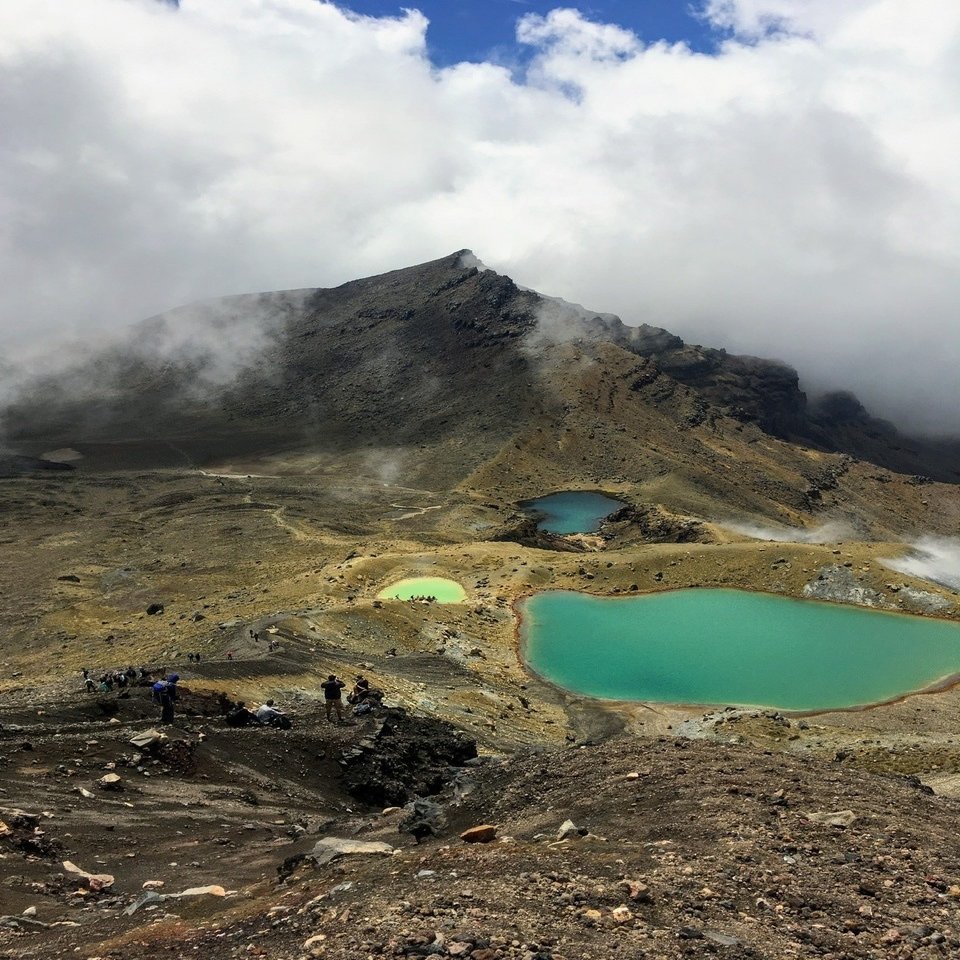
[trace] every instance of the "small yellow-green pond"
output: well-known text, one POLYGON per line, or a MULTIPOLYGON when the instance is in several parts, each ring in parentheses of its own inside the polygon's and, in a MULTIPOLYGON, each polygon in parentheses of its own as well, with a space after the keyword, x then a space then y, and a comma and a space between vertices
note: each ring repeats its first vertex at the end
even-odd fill
POLYGON ((449 579, 436 577, 416 577, 401 580, 385 588, 378 593, 378 599, 388 599, 409 600, 415 598, 430 597, 440 603, 462 603, 466 598, 466 593, 463 587, 455 581, 449 579))

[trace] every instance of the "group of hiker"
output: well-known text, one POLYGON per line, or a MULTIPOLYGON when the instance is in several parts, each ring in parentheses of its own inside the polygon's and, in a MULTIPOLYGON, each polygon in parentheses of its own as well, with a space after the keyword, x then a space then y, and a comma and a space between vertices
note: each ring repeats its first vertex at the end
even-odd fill
MULTIPOLYGON (((179 700, 179 673, 170 673, 151 683, 153 675, 144 667, 136 668, 129 666, 124 670, 110 670, 95 679, 85 667, 82 672, 87 693, 112 692, 115 687, 124 690, 130 685, 151 686, 151 700, 161 708, 160 722, 167 725, 174 722, 176 705, 179 700)), ((254 711, 248 709, 243 701, 238 702, 226 714, 226 723, 232 727, 269 726, 281 729, 291 729, 291 719, 270 699, 254 711)), ((384 691, 372 686, 366 677, 358 676, 346 698, 354 716, 361 716, 382 707, 384 691)), ((344 722, 343 692, 347 684, 333 673, 320 686, 324 693, 326 721, 332 722, 335 714, 337 722, 344 722)), ((190 662, 200 662, 200 655, 192 653, 187 655, 190 662)))
POLYGON ((147 680, 149 675, 144 667, 137 669, 131 665, 124 669, 106 671, 97 678, 93 677, 87 668, 82 668, 82 676, 87 693, 105 693, 112 692, 115 687, 121 690, 134 683, 147 680))
POLYGON ((437 597, 433 595, 416 595, 408 598, 408 602, 434 603, 437 602, 437 597))
MULTIPOLYGON (((353 715, 358 716, 368 713, 382 705, 384 692, 372 686, 366 678, 358 676, 351 691, 347 696, 347 701, 353 708, 353 715)), ((334 673, 320 685, 324 692, 326 720, 332 722, 334 711, 339 722, 343 722, 342 692, 346 685, 344 681, 338 678, 334 673)))
POLYGON ((293 726, 290 718, 276 706, 274 700, 269 699, 255 711, 251 711, 246 705, 244 701, 240 701, 225 715, 225 720, 228 725, 234 727, 259 726, 271 726, 280 729, 289 729, 293 726))

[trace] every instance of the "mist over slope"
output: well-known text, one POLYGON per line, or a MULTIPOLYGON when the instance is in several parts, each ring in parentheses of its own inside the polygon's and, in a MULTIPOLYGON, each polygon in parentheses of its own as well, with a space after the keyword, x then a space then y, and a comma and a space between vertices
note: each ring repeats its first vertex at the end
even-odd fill
POLYGON ((652 435, 664 432, 689 444, 698 436, 730 434, 748 428, 774 438, 863 460, 900 473, 921 474, 954 484, 960 477, 960 444, 905 439, 890 424, 872 417, 852 394, 837 392, 812 404, 800 388, 798 374, 786 364, 690 344, 657 326, 626 326, 615 315, 596 313, 518 287, 510 278, 483 268, 467 250, 437 260, 331 288, 233 297, 185 307, 138 324, 126 338, 30 380, 2 413, 3 435, 20 452, 34 454, 64 446, 119 458, 135 449, 137 463, 209 462, 223 456, 300 449, 341 451, 445 444, 447 459, 461 478, 513 441, 549 459, 564 457, 564 434, 583 427, 574 448, 597 476, 612 476, 636 467, 650 451, 652 435))

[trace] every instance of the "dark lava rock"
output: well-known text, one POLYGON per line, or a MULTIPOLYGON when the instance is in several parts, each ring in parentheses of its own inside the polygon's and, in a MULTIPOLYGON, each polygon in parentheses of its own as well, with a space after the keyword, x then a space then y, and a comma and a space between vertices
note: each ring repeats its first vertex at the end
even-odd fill
POLYGON ((149 615, 155 615, 160 614, 164 612, 164 604, 156 602, 150 604, 146 609, 146 613, 149 615))
POLYGON ((382 723, 365 748, 352 751, 340 761, 344 769, 343 782, 348 792, 359 800, 374 806, 404 805, 414 796, 424 796, 438 793, 452 778, 454 768, 477 756, 476 741, 444 722, 431 718, 413 716, 398 708, 387 711, 382 723))

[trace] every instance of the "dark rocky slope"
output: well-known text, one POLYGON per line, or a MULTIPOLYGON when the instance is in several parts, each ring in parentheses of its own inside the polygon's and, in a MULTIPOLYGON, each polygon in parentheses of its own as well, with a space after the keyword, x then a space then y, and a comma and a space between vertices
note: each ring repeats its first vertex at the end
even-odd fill
POLYGON ((960 444, 913 440, 900 436, 890 424, 871 418, 851 395, 834 395, 812 405, 800 389, 797 372, 784 364, 689 344, 664 330, 649 326, 629 327, 612 315, 592 313, 518 288, 508 277, 466 266, 461 252, 439 260, 327 289, 236 297, 190 308, 190 323, 208 327, 226 355, 235 349, 236 368, 225 376, 218 352, 164 353, 162 333, 183 311, 145 322, 123 344, 83 360, 63 373, 38 380, 1 414, 3 430, 26 453, 38 453, 52 445, 108 445, 113 463, 122 462, 121 451, 137 446, 139 463, 198 461, 300 448, 338 450, 449 444, 463 476, 514 436, 570 410, 566 394, 596 361, 627 379, 630 390, 607 407, 584 408, 583 415, 629 426, 640 410, 664 417, 667 429, 714 428, 723 420, 754 426, 771 436, 828 451, 845 453, 901 473, 926 475, 949 483, 960 479, 960 444), (239 347, 240 331, 259 330, 263 342, 246 356, 239 347))

